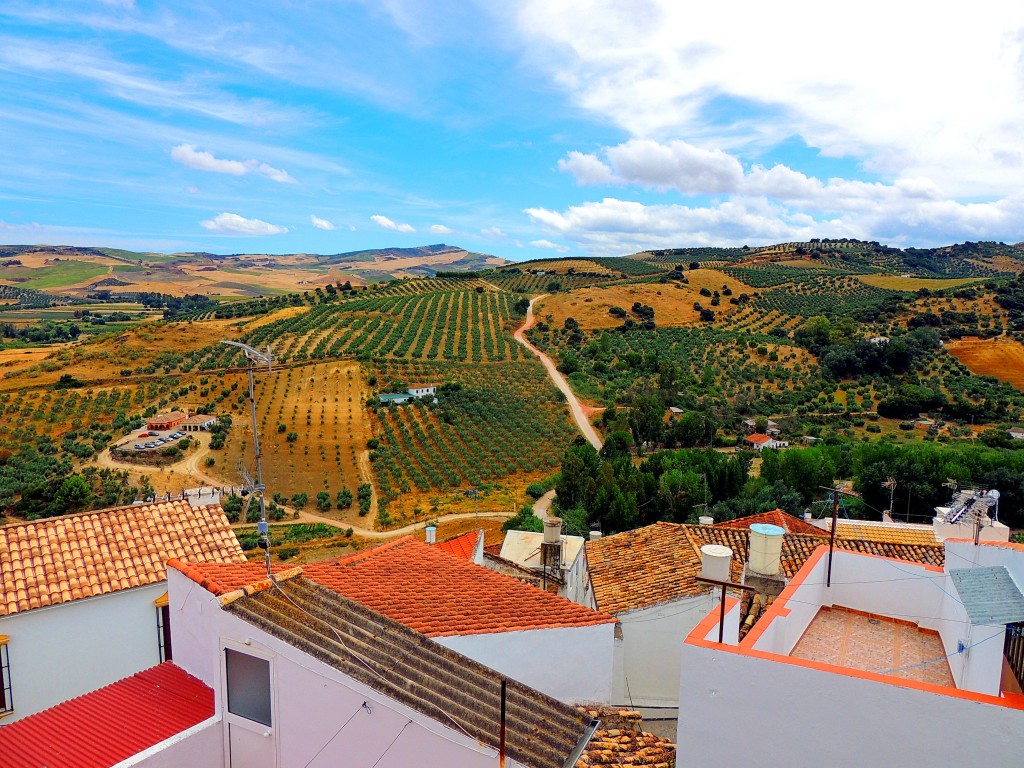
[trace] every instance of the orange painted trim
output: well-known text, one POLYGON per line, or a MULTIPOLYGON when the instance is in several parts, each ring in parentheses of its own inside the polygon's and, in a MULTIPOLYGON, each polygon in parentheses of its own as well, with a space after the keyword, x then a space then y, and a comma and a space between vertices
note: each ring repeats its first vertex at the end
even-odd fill
MULTIPOLYGON (((1024 696, 1000 697, 932 684, 805 659, 757 650, 753 646, 775 618, 787 616, 789 612, 784 603, 795 593, 815 566, 828 553, 828 547, 823 545, 818 548, 743 640, 736 646, 706 640, 706 635, 718 624, 719 608, 713 609, 684 640, 685 644, 712 650, 821 671, 893 686, 912 689, 959 699, 1024 711, 1024 696)), ((881 557, 862 553, 849 553, 858 556, 881 557)), ((906 564, 906 562, 893 558, 880 558, 906 564)), ((733 607, 727 603, 727 611, 733 607)))
POLYGON ((163 607, 167 607, 169 604, 169 599, 168 594, 166 591, 163 595, 154 600, 154 606, 162 608, 163 607))
MULTIPOLYGON (((1000 541, 979 541, 979 545, 984 546, 988 546, 1024 551, 1024 544, 1020 544, 1008 541, 1004 542, 1000 541)), ((974 544, 973 539, 961 538, 950 538, 945 540, 949 542, 974 544)))

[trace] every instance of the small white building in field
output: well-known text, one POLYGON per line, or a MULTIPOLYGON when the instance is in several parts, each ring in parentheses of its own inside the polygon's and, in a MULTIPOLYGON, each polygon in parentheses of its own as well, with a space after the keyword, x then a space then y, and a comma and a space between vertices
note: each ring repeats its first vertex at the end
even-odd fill
POLYGON ((744 437, 744 444, 748 447, 759 452, 767 448, 776 449, 789 448, 789 441, 778 439, 765 434, 759 434, 755 433, 744 437))
POLYGON ((166 561, 173 556, 232 563, 245 562, 245 556, 220 505, 192 508, 188 501, 175 500, 71 515, 0 527, 0 708, 5 723, 22 718, 172 658, 170 626, 175 621, 167 605, 166 561))
POLYGON ((830 561, 828 545, 820 545, 746 635, 740 639, 740 601, 728 597, 722 643, 719 639, 719 607, 709 612, 683 643, 679 698, 682 711, 700 715, 679 719, 677 738, 693 765, 766 765, 859 767, 869 765, 949 765, 962 755, 977 765, 1017 766, 1024 751, 1024 545, 946 539, 944 568, 837 549, 830 561), (814 722, 820 727, 804 728, 795 739, 791 724, 814 722))

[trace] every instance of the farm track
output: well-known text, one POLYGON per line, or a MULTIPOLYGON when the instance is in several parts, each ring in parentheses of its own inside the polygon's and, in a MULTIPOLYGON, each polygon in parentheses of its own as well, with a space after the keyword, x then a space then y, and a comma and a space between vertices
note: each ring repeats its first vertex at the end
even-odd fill
POLYGON ((514 338, 541 361, 554 384, 565 395, 574 419, 580 430, 589 442, 599 451, 603 445, 601 439, 587 417, 584 407, 574 393, 563 375, 559 372, 551 359, 528 341, 523 334, 535 324, 534 306, 537 302, 546 297, 547 293, 531 299, 523 325, 515 331, 514 338))

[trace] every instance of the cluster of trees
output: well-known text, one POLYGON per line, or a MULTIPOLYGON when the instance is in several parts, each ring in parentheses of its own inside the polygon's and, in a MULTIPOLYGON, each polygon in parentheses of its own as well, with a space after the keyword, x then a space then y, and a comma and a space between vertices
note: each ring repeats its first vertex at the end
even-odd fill
MULTIPOLYGON (((851 515, 879 519, 882 511, 889 507, 890 491, 882 485, 890 478, 897 480, 893 506, 895 518, 927 523, 932 518, 934 507, 948 503, 951 492, 945 484, 952 478, 963 488, 972 485, 1001 491, 999 519, 1012 528, 1024 526, 1024 451, 1014 452, 975 445, 949 446, 921 443, 901 445, 885 441, 763 451, 760 476, 749 477, 750 458, 743 455, 727 455, 711 450, 666 450, 651 454, 638 467, 618 441, 609 440, 600 453, 579 440, 565 452, 557 485, 556 506, 570 533, 582 534, 597 526, 607 534, 632 529, 659 521, 694 522, 699 514, 710 514, 717 522, 780 508, 792 514, 800 514, 840 478, 851 479, 862 500, 845 501, 851 515)), ((521 511, 512 527, 530 524, 528 507, 521 511)))
POLYGON ((25 327, 17 326, 11 323, 0 323, 0 337, 28 343, 40 343, 45 344, 67 342, 77 339, 81 333, 80 325, 72 322, 66 323, 58 323, 48 320, 25 327))
POLYGON ((895 376, 904 374, 919 362, 942 346, 939 334, 930 328, 920 327, 884 342, 874 343, 862 337, 858 328, 849 318, 844 318, 835 323, 824 317, 815 317, 810 319, 794 332, 794 341, 818 357, 823 368, 836 379, 855 378, 865 375, 895 376))

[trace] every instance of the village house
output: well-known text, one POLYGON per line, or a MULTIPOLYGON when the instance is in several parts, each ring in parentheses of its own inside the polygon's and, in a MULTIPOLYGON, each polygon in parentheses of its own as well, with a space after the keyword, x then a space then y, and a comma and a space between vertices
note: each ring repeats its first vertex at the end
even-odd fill
MULTIPOLYGON (((765 433, 770 436, 776 436, 781 434, 781 428, 779 424, 768 418, 766 421, 765 433)), ((754 434, 758 432, 757 427, 757 419, 752 419, 743 420, 744 429, 747 434, 754 434)))
POLYGON ((169 600, 177 619, 171 626, 176 659, 0 729, 0 763, 7 768, 82 768, 87 755, 90 768, 129 765, 139 768, 275 768, 344 766, 351 768, 489 768, 501 761, 512 768, 546 768, 576 764, 599 724, 589 716, 450 649, 403 624, 304 577, 301 567, 279 571, 273 578, 244 566, 224 566, 218 576, 233 579, 231 591, 209 581, 210 572, 174 559, 170 562, 169 600))
POLYGON ((400 405, 415 399, 430 397, 436 400, 436 396, 437 386, 433 384, 413 384, 403 393, 388 393, 378 395, 378 400, 384 405, 400 405))
MULTIPOLYGON (((701 568, 701 548, 706 545, 728 546, 740 558, 734 562, 738 579, 749 548, 750 531, 739 520, 723 526, 659 523, 587 542, 585 549, 584 604, 616 617, 621 625, 616 640, 611 705, 640 709, 648 717, 675 717, 679 701, 680 642, 715 605, 715 592, 695 579, 701 568)), ((783 530, 784 574, 793 575, 825 539, 823 532, 801 519, 786 515, 789 532, 783 530)), ((836 546, 851 550, 902 559, 908 562, 942 566, 944 552, 939 544, 917 545, 839 539, 836 546)), ((782 512, 766 513, 764 520, 781 520, 782 512)))
POLYGON ((0 657, 3 681, 0 702, 5 722, 16 720, 172 658, 170 626, 175 621, 167 606, 166 559, 185 556, 195 561, 245 562, 244 554, 219 504, 192 509, 188 501, 174 500, 57 517, 0 527, 0 657))
POLYGON ((789 447, 789 442, 784 440, 777 439, 765 434, 754 433, 749 435, 744 438, 744 444, 748 447, 759 452, 767 448, 776 449, 781 449, 789 447))
MULTIPOLYGON (((585 541, 583 537, 563 534, 561 530, 562 522, 559 518, 548 518, 544 519, 544 531, 540 533, 528 531, 512 530, 507 531, 497 558, 534 574, 541 589, 547 589, 549 581, 558 584, 555 593, 581 604, 587 604, 576 599, 577 594, 568 594, 579 581, 570 577, 571 573, 582 573, 581 565, 585 541)), ((500 566, 501 562, 494 562, 494 566, 500 566)), ((487 562, 489 568, 493 563, 487 562)))
POLYGON ((165 431, 173 429, 189 418, 187 414, 179 411, 173 411, 168 413, 155 415, 147 419, 147 429, 158 431, 165 431))
MULTIPOLYGON (((303 575, 307 579, 389 617, 443 645, 567 703, 609 703, 611 696, 615 619, 474 564, 468 560, 407 536, 396 541, 342 558, 303 565, 303 575)), ((256 579, 261 564, 227 565, 205 563, 192 566, 189 571, 207 590, 221 595, 256 579)))
POLYGON ((219 422, 216 416, 205 414, 196 414, 186 418, 177 426, 181 431, 190 432, 208 431, 219 422))
MULTIPOLYGON (((679 707, 700 716, 679 718, 677 740, 685 746, 686 761, 695 765, 866 766, 904 762, 916 765, 948 765, 960 755, 979 765, 1016 765, 1024 749, 1024 594, 1024 544, 946 539, 942 566, 915 563, 838 548, 831 557, 828 546, 822 543, 789 580, 779 595, 745 633, 742 600, 726 598, 724 623, 718 606, 707 613, 682 644, 679 707), (819 723, 821 727, 802 729, 798 739, 790 735, 793 723, 819 723), (741 724, 743 739, 736 739, 737 724, 741 724)), ((784 553, 767 547, 763 561, 781 572, 784 553)), ((714 569, 714 552, 704 570, 714 569)), ((737 571, 733 557, 725 570, 737 571)))

